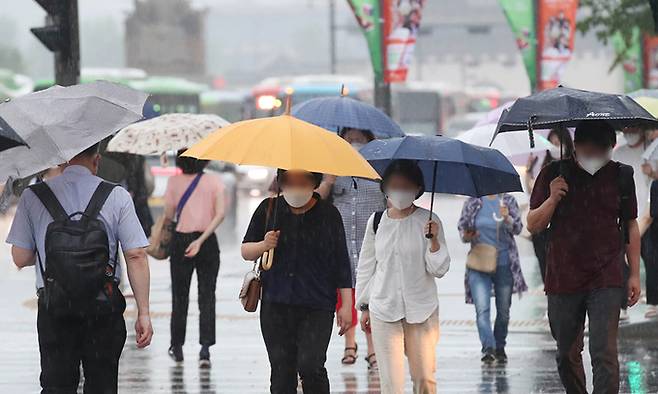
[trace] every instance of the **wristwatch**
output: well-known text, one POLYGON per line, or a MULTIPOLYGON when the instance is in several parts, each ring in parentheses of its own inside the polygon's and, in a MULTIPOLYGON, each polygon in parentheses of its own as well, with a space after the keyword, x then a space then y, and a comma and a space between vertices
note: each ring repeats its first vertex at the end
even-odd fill
POLYGON ((369 310, 369 305, 367 304, 360 304, 358 308, 360 310, 358 311, 364 312, 369 310))

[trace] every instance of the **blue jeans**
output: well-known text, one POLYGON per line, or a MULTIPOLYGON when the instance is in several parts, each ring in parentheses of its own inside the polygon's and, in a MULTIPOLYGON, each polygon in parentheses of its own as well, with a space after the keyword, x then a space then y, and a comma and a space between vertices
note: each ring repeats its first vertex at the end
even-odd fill
POLYGON ((506 344, 512 297, 513 283, 513 278, 509 262, 509 256, 507 251, 499 251, 497 269, 494 274, 489 274, 468 270, 468 283, 470 287, 476 311, 478 331, 483 353, 486 349, 503 349, 506 344), (492 286, 495 292, 496 314, 496 319, 492 330, 490 314, 490 308, 492 292, 492 286))

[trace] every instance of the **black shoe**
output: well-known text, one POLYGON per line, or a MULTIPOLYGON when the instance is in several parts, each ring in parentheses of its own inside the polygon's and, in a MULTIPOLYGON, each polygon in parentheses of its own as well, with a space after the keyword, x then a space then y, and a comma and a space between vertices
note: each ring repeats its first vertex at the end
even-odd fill
POLYGON ((505 352, 504 348, 501 348, 496 350, 495 355, 496 361, 499 363, 507 363, 508 359, 508 358, 505 352))
POLYGON ((483 357, 482 355, 481 361, 488 364, 493 362, 496 361, 496 357, 493 349, 491 348, 487 348, 483 353, 483 357))
POLYGON ((169 356, 176 362, 179 363, 183 362, 184 358, 183 353, 182 346, 178 345, 171 345, 168 351, 169 356))
POLYGON ((211 366, 209 348, 208 346, 202 346, 199 355, 199 367, 202 368, 210 368, 211 366))

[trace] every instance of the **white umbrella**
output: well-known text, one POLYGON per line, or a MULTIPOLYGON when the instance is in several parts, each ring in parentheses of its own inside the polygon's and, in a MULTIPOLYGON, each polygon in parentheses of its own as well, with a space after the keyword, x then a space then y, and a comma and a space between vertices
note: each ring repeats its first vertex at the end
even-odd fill
POLYGON ((0 118, 24 140, 28 146, 19 146, 0 152, 0 184, 6 181, 8 177, 21 178, 27 177, 46 169, 66 162, 82 151, 130 124, 141 119, 144 105, 148 95, 125 86, 103 81, 98 81, 93 83, 65 87, 57 86, 38 92, 22 96, 0 104, 0 118))
POLYGON ((107 150, 142 155, 159 155, 168 151, 177 150, 190 147, 219 128, 229 125, 228 121, 216 115, 206 114, 182 114, 167 114, 130 125, 121 130, 109 143, 107 150))
MULTIPOLYGON (((544 152, 548 150, 552 152, 554 156, 559 156, 559 148, 555 146, 544 137, 536 133, 534 134, 535 142, 535 147, 531 149, 527 130, 526 131, 510 132, 497 135, 491 147, 498 150, 508 157, 527 154, 544 152)), ((478 146, 489 147, 496 128, 496 124, 488 124, 476 127, 464 132, 457 136, 457 139, 478 146)))

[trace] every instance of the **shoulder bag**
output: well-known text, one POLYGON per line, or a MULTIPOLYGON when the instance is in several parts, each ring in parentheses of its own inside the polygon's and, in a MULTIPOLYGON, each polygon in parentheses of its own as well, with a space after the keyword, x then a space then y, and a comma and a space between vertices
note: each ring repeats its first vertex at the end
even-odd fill
MULTIPOLYGON (((493 246, 485 243, 478 243, 473 245, 467 256, 466 267, 471 270, 489 274, 492 274, 496 272, 497 265, 498 251, 497 246, 493 246)), ((499 240, 500 223, 497 222, 496 229, 496 244, 499 240)))
POLYGON ((158 219, 152 228, 149 246, 146 249, 147 254, 158 260, 162 260, 166 259, 170 256, 171 248, 171 241, 178 221, 182 211, 192 194, 198 185, 203 174, 199 173, 192 181, 185 191, 177 206, 175 217, 175 221, 166 218, 164 212, 158 219))

